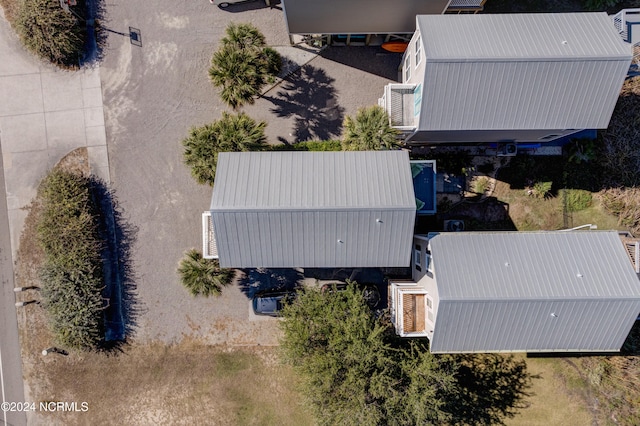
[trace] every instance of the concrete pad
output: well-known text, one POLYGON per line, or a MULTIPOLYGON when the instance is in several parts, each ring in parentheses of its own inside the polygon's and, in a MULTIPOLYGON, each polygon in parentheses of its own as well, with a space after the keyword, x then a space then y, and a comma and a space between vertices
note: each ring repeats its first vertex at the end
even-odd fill
POLYGON ((84 116, 85 126, 89 127, 100 126, 104 126, 104 112, 102 106, 98 106, 100 107, 84 108, 84 116))
POLYGON ((54 111, 59 111, 82 108, 83 106, 83 96, 81 84, 81 79, 79 74, 67 72, 54 72, 50 73, 45 73, 41 74, 43 101, 45 112, 54 111))
POLYGON ((12 253, 13 259, 17 259, 17 252, 19 245, 19 241, 22 231, 24 227, 24 223, 28 213, 27 209, 10 209, 9 207, 8 214, 9 224, 10 230, 10 234, 12 253))
POLYGON ((35 195, 38 184, 47 171, 48 156, 46 151, 31 151, 33 152, 13 153, 10 154, 10 161, 4 163, 5 171, 5 184, 7 196, 8 209, 15 209, 20 208, 28 204, 35 195))
POLYGON ((86 107, 103 107, 102 98, 102 93, 100 87, 95 87, 93 88, 83 88, 82 91, 83 105, 86 109, 86 107))
POLYGON ((0 117, 0 133, 2 137, 2 150, 5 152, 21 152, 47 149, 47 143, 44 113, 37 113, 33 114, 25 114, 21 115, 0 117))
POLYGON ((20 75, 0 77, 0 99, 3 99, 0 103, 0 116, 9 116, 41 112, 43 111, 43 103, 41 79, 39 74, 29 74, 27 75, 20 75))
POLYGON ((89 68, 81 70, 81 85, 83 89, 97 88, 101 88, 100 72, 99 68, 89 68))
POLYGON ((101 146, 96 146, 88 147, 87 149, 89 161, 89 166, 93 174, 94 169, 104 168, 108 169, 108 154, 106 145, 101 146))
POLYGON ((39 63, 36 59, 25 52, 17 36, 8 23, 4 18, 4 13, 0 10, 0 15, 2 15, 2 19, 0 19, 0 56, 3 60, 0 61, 0 76, 19 75, 33 73, 38 73, 40 68, 39 63))
POLYGON ((86 146, 85 122, 84 113, 82 109, 68 111, 50 112, 45 113, 48 147, 51 149, 65 149, 68 151, 78 147, 86 146))
POLYGON ((86 145, 89 147, 106 145, 106 140, 105 125, 99 126, 86 127, 86 145))

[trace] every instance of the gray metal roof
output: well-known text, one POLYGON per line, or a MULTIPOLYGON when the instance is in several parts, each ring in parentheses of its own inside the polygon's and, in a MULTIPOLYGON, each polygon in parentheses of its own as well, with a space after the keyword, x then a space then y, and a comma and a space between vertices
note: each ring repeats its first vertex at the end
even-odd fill
POLYGON ((430 240, 440 300, 458 299, 463 300, 536 299, 599 298, 640 297, 640 284, 617 232, 613 231, 577 231, 573 232, 492 232, 442 233, 430 240))
POLYGON ((432 61, 455 61, 464 62, 470 60, 478 61, 483 60, 491 61, 520 59, 526 61, 545 59, 563 61, 588 58, 605 59, 628 58, 631 52, 630 45, 624 42, 618 33, 610 17, 604 12, 588 13, 514 14, 444 15, 440 16, 428 15, 416 16, 416 22, 420 33, 426 56, 432 61))
POLYGON ((438 292, 438 303, 436 321, 431 347, 432 352, 563 351, 619 351, 640 311, 640 282, 634 271, 616 231, 561 232, 442 233, 430 240, 438 292))
POLYGON ((632 57, 631 45, 623 42, 607 13, 574 13, 570 14, 436 15, 417 16, 416 20, 425 54, 426 60, 419 130, 553 129, 607 128, 608 124, 632 57))
POLYGON ((219 153, 211 208, 220 262, 223 267, 335 267, 408 266, 416 209, 408 153, 404 151, 369 151, 365 152, 275 152, 219 153))
POLYGON ((415 29, 415 16, 419 14, 442 14, 447 7, 449 0, 404 0, 400 1, 374 0, 282 0, 288 29, 290 34, 342 34, 413 33, 415 29))

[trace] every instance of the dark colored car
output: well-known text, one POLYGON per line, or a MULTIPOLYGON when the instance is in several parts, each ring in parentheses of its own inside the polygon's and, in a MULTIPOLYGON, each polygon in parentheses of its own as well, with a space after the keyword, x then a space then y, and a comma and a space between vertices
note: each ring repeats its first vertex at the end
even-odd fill
MULTIPOLYGON (((381 298, 380 293, 376 285, 367 283, 363 284, 357 283, 357 287, 361 289, 363 292, 364 297, 367 304, 373 310, 379 303, 381 298)), ((338 291, 343 291, 347 289, 348 284, 344 282, 337 282, 333 283, 326 283, 321 287, 321 291, 323 292, 338 291)))
POLYGON ((229 6, 247 3, 251 3, 260 0, 231 0, 227 1, 224 1, 217 3, 218 7, 222 9, 228 8, 229 6))
POLYGON ((268 290, 257 293, 253 298, 252 305, 254 314, 259 315, 274 316, 279 316, 282 309, 286 303, 290 303, 295 299, 297 294, 295 291, 287 290, 268 290))

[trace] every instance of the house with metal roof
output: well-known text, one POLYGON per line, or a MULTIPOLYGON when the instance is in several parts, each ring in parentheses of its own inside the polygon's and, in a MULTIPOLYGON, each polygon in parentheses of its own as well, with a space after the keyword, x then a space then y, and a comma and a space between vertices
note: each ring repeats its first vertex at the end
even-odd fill
POLYGON ((400 1, 378 0, 281 0, 287 28, 290 35, 322 35, 328 44, 364 45, 380 43, 391 40, 408 40, 415 29, 415 15, 432 14, 441 14, 448 10, 454 13, 481 11, 486 0, 404 0, 400 1))
POLYGON ((415 236, 413 243, 412 281, 391 281, 390 288, 392 321, 398 334, 404 337, 427 337, 430 341, 430 350, 435 353, 518 352, 616 352, 620 350, 640 312, 640 283, 627 249, 628 243, 615 231, 584 231, 570 232, 557 231, 553 232, 456 232, 415 236))
POLYGON ((524 142, 546 143, 585 129, 605 129, 608 125, 632 59, 632 46, 623 40, 612 19, 605 12, 591 13, 445 15, 421 15, 416 17, 416 30, 404 55, 401 65, 402 83, 387 85, 378 103, 388 111, 392 125, 403 132, 407 143, 524 142))
POLYGON ((210 209, 203 221, 205 257, 218 257, 221 267, 246 268, 269 267, 299 267, 328 268, 351 267, 405 267, 409 266, 416 213, 416 200, 413 187, 412 170, 407 151, 364 151, 360 152, 262 152, 220 153, 218 157, 215 180, 210 209))

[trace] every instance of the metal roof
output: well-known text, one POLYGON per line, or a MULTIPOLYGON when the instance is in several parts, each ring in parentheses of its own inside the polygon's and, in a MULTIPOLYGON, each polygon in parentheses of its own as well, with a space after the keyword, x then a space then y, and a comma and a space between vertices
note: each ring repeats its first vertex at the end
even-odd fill
POLYGON ((573 13, 569 14, 437 15, 417 15, 416 20, 425 54, 424 86, 419 126, 419 130, 563 129, 602 128, 607 127, 632 57, 631 46, 622 41, 607 13, 573 13))
POLYGON ((619 351, 640 311, 640 284, 616 231, 561 232, 442 233, 431 239, 430 243, 438 291, 437 313, 431 348, 433 353, 522 351, 531 352, 574 351, 619 351))
POLYGON ((419 14, 442 14, 447 7, 449 0, 405 0, 399 1, 374 0, 282 0, 289 34, 340 34, 413 33, 415 29, 415 16, 419 14))
POLYGON ((441 233, 430 240, 440 300, 560 299, 640 297, 640 282, 633 269, 623 245, 616 231, 586 231, 556 232, 495 232, 441 233))
POLYGON ((221 267, 335 267, 408 266, 416 208, 408 153, 404 151, 368 151, 364 152, 275 152, 219 153, 211 209, 221 267))
POLYGON ((624 42, 618 33, 610 17, 604 11, 591 13, 503 14, 457 15, 420 15, 416 17, 416 23, 420 33, 426 56, 432 61, 460 61, 460 62, 485 60, 493 62, 499 60, 561 60, 592 58, 603 59, 628 58, 631 53, 630 45, 624 42))

